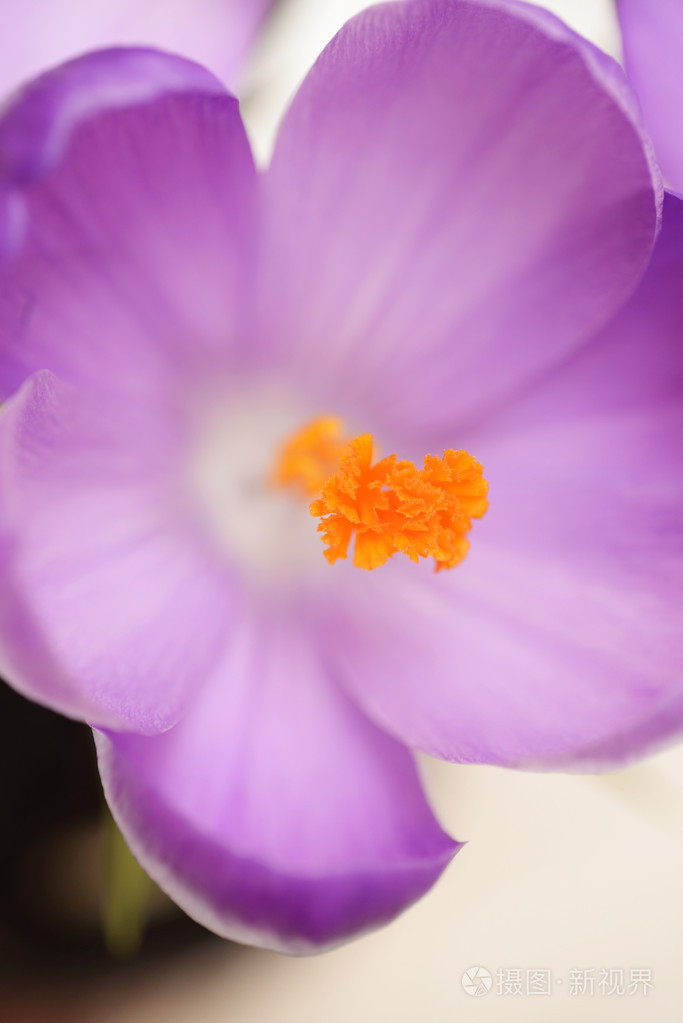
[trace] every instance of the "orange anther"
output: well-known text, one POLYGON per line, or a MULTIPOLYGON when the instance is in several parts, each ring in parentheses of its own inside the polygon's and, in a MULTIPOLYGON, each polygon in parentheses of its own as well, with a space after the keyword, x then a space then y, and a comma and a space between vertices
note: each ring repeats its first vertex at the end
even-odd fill
POLYGON ((427 455, 421 470, 415 464, 391 455, 372 465, 373 439, 370 434, 361 435, 348 443, 344 441, 342 421, 330 415, 311 421, 281 449, 274 477, 276 483, 296 486, 304 494, 321 494, 310 506, 311 514, 321 519, 318 527, 325 545, 324 555, 330 563, 347 556, 350 544, 354 539, 354 565, 367 569, 378 568, 399 551, 416 563, 420 557, 434 557, 437 570, 454 567, 465 557, 469 547, 467 536, 474 518, 481 518, 487 510, 487 484, 481 467, 467 451, 445 450, 442 457, 427 455))
POLYGON ((346 556, 351 538, 355 532, 354 565, 367 569, 379 567, 397 552, 405 553, 415 563, 421 557, 434 557, 437 570, 456 566, 467 553, 469 542, 466 537, 474 518, 481 518, 487 510, 487 485, 481 466, 465 451, 445 450, 442 458, 428 455, 421 471, 410 461, 398 461, 394 454, 372 466, 372 436, 364 435, 351 442, 341 459, 336 473, 324 483, 320 498, 311 504, 311 514, 321 518, 318 528, 326 545, 325 556, 331 563, 346 556))
POLYGON ((335 471, 347 443, 343 435, 343 424, 341 420, 332 416, 317 417, 307 424, 281 447, 273 476, 273 483, 294 486, 305 495, 313 495, 319 493, 324 483, 335 471))

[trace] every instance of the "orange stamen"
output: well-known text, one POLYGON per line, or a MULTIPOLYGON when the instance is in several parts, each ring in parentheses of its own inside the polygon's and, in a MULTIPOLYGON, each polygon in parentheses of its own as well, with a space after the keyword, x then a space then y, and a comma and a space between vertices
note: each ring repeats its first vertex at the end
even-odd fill
POLYGON ((469 548, 468 534, 474 518, 482 518, 488 507, 487 494, 488 486, 481 466, 465 451, 445 450, 442 457, 426 455, 423 470, 393 454, 372 465, 373 440, 370 434, 361 435, 347 444, 343 443, 341 421, 332 417, 322 417, 310 423, 282 448, 275 478, 276 482, 296 485, 303 492, 321 494, 310 506, 311 515, 321 518, 318 527, 325 545, 324 555, 330 563, 347 556, 349 547, 354 538, 354 566, 367 569, 378 568, 399 551, 416 563, 420 557, 434 557, 437 570, 454 567, 464 558, 469 548))
POLYGON ((279 452, 273 477, 273 482, 280 485, 290 485, 296 487, 303 495, 314 495, 320 492, 323 484, 335 471, 348 442, 343 435, 343 422, 334 416, 324 416, 312 420, 283 445, 279 452))

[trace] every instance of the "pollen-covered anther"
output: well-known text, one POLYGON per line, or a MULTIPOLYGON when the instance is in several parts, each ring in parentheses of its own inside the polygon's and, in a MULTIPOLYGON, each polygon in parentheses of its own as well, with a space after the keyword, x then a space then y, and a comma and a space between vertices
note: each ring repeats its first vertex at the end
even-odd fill
POLYGON ((347 556, 349 546, 355 535, 354 565, 367 569, 378 568, 397 552, 406 554, 415 563, 421 557, 434 557, 437 570, 454 567, 465 557, 469 547, 467 536, 474 518, 481 518, 486 511, 488 486, 479 463, 466 451, 445 450, 442 457, 426 455, 422 470, 393 454, 372 465, 373 436, 365 434, 352 441, 345 450, 334 473, 322 484, 321 495, 310 507, 311 514, 321 518, 318 529, 326 546, 325 557, 332 563, 347 556))
POLYGON ((298 490, 304 495, 314 495, 320 493, 324 483, 336 470, 341 456, 346 448, 348 442, 344 435, 344 426, 342 420, 333 416, 320 416, 309 422, 283 445, 278 453, 272 478, 273 484, 290 486, 298 490))

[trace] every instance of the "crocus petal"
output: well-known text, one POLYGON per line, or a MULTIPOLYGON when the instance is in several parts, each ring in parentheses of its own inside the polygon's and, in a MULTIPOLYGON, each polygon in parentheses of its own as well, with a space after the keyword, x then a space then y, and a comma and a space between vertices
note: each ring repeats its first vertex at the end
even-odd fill
POLYGON ((24 694, 68 715, 112 726, 154 733, 173 724, 222 651, 232 603, 232 589, 222 567, 205 547, 177 490, 177 473, 170 473, 169 462, 177 460, 177 441, 168 423, 151 425, 149 413, 122 399, 110 406, 78 393, 45 370, 25 384, 1 411, 0 425, 0 672, 24 694))
POLYGON ((190 915, 223 936, 284 951, 311 953, 388 921, 430 888, 459 847, 437 825, 425 800, 411 755, 391 738, 376 729, 332 683, 300 623, 270 616, 263 610, 243 621, 224 664, 177 726, 159 737, 111 734, 98 736, 100 767, 107 799, 128 843, 145 869, 190 915))
POLYGON ((247 292, 248 245, 255 171, 236 102, 208 72, 191 62, 149 50, 108 50, 82 57, 31 83, 7 110, 0 124, 0 198, 5 204, 0 220, 9 234, 0 248, 10 260, 0 271, 0 396, 7 397, 29 374, 46 367, 65 379, 100 387, 149 389, 166 386, 170 362, 184 360, 183 372, 207 350, 229 349, 247 292))
POLYGON ((482 460, 491 483, 489 513, 473 530, 472 548, 463 564, 449 574, 399 567, 356 588, 353 603, 328 631, 338 667, 355 697, 377 721, 411 745, 450 760, 589 768, 633 758, 683 729, 683 637, 680 614, 683 597, 683 289, 683 202, 667 197, 663 230, 645 280, 623 312, 586 348, 488 426, 462 439, 482 460))
POLYGON ((622 34, 626 70, 637 92, 643 111, 645 123, 653 138, 658 158, 665 176, 674 188, 683 191, 683 132, 681 110, 683 106, 683 6, 679 0, 617 0, 617 4, 622 34))
POLYGON ((621 70, 545 11, 501 0, 416 0, 373 8, 351 21, 325 50, 298 93, 282 126, 266 186, 272 224, 266 286, 264 338, 286 338, 286 359, 319 383, 321 399, 345 408, 372 410, 371 427, 392 441, 444 423, 457 428, 488 411, 522 383, 537 378, 601 327, 635 287, 651 251, 659 205, 650 162, 621 70))
POLYGON ((207 66, 226 81, 234 83, 255 33, 274 0, 119 0, 23 0, 20 10, 11 4, 0 4, 0 36, 2 51, 0 66, 0 96, 7 94, 27 79, 52 65, 91 49, 114 45, 150 45, 179 52, 207 66))

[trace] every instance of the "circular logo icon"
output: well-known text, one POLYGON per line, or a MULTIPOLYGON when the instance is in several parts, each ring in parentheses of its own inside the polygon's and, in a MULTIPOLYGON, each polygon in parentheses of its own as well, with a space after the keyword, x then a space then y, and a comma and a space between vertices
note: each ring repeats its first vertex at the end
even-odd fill
POLYGON ((479 966, 473 966, 466 970, 463 975, 461 981, 463 989, 467 994, 473 997, 481 997, 487 995, 490 991, 492 987, 492 975, 486 968, 479 966))

